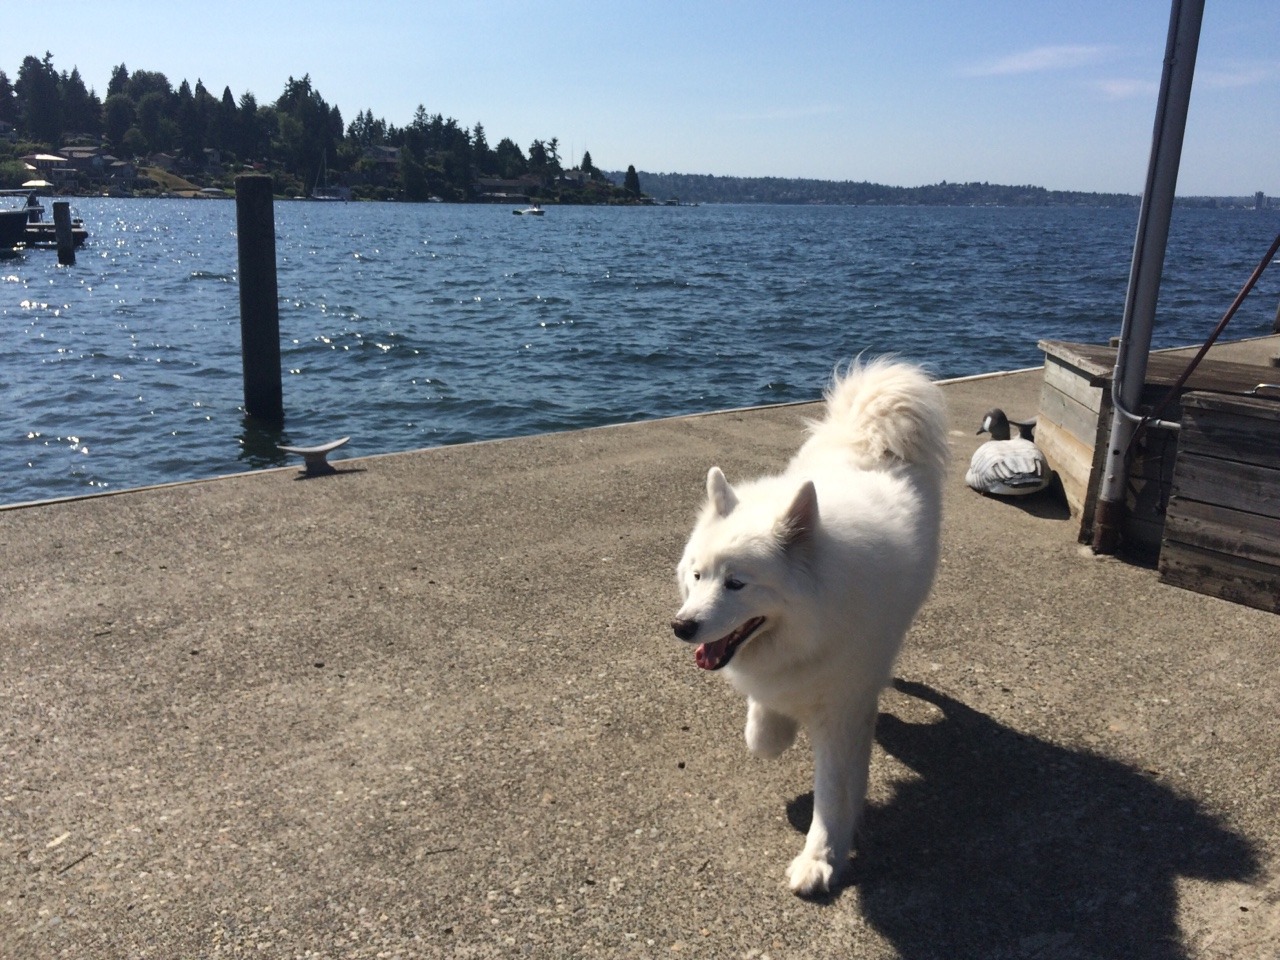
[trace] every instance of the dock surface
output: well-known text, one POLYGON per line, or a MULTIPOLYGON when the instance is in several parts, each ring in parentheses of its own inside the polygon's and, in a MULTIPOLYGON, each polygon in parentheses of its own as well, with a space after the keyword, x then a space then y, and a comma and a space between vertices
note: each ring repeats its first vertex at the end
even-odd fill
POLYGON ((1075 542, 1065 508, 1043 498, 1014 503, 977 496, 962 481, 982 413, 999 404, 1014 417, 1034 414, 1041 380, 1036 370, 946 385, 953 426, 941 572, 881 705, 867 817, 845 887, 819 903, 794 898, 783 877, 810 818, 812 764, 806 740, 774 762, 751 758, 743 743, 744 703, 671 635, 675 567, 712 463, 733 480, 780 468, 799 445, 808 406, 776 407, 332 462, 337 474, 301 480, 299 467, 0 512, 0 958, 414 957, 983 958, 1272 958, 1280 948, 1280 617, 1160 584, 1154 570, 1094 556, 1075 542))

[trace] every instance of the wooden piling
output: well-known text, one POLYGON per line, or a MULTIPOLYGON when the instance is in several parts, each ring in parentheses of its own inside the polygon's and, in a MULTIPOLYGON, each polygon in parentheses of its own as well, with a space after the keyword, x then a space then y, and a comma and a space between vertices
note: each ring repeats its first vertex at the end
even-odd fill
POLYGON ((246 412, 251 416, 274 423, 283 422, 282 384, 272 181, 268 175, 245 174, 235 177, 243 370, 246 412))
POLYGON ((64 200, 59 200, 52 203, 58 260, 59 264, 65 266, 74 265, 76 260, 74 240, 69 202, 64 200))

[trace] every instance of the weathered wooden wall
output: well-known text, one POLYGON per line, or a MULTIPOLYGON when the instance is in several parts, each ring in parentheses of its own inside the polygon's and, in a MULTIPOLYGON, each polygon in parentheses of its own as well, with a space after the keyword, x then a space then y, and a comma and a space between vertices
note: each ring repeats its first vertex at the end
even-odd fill
POLYGON ((1195 393, 1183 396, 1182 428, 1159 564, 1162 581, 1273 612, 1280 612, 1280 400, 1195 393))

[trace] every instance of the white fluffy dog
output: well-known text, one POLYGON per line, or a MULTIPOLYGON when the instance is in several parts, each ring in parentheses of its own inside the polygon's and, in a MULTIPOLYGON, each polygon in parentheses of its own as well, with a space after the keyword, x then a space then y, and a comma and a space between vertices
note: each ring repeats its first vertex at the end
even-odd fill
POLYGON ((942 484, 948 456, 946 414, 941 392, 918 367, 882 358, 838 373, 826 396, 826 413, 783 473, 731 487, 718 466, 707 475, 707 499, 676 571, 683 603, 671 626, 679 640, 698 644, 694 660, 701 669, 720 670, 748 702, 745 738, 751 752, 773 758, 793 743, 799 726, 805 726, 815 754, 813 818, 805 846, 786 871, 792 891, 807 896, 828 891, 846 863, 864 803, 879 693, 892 677, 893 666, 905 634, 931 587, 938 558, 942 484))

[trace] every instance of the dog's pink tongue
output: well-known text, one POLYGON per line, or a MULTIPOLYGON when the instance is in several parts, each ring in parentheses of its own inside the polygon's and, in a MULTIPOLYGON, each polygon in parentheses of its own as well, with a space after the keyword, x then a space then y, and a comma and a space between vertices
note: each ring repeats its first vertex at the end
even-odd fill
POLYGON ((695 660, 698 667, 705 670, 714 670, 718 668, 725 651, 727 643, 723 640, 700 644, 695 650, 695 660))

